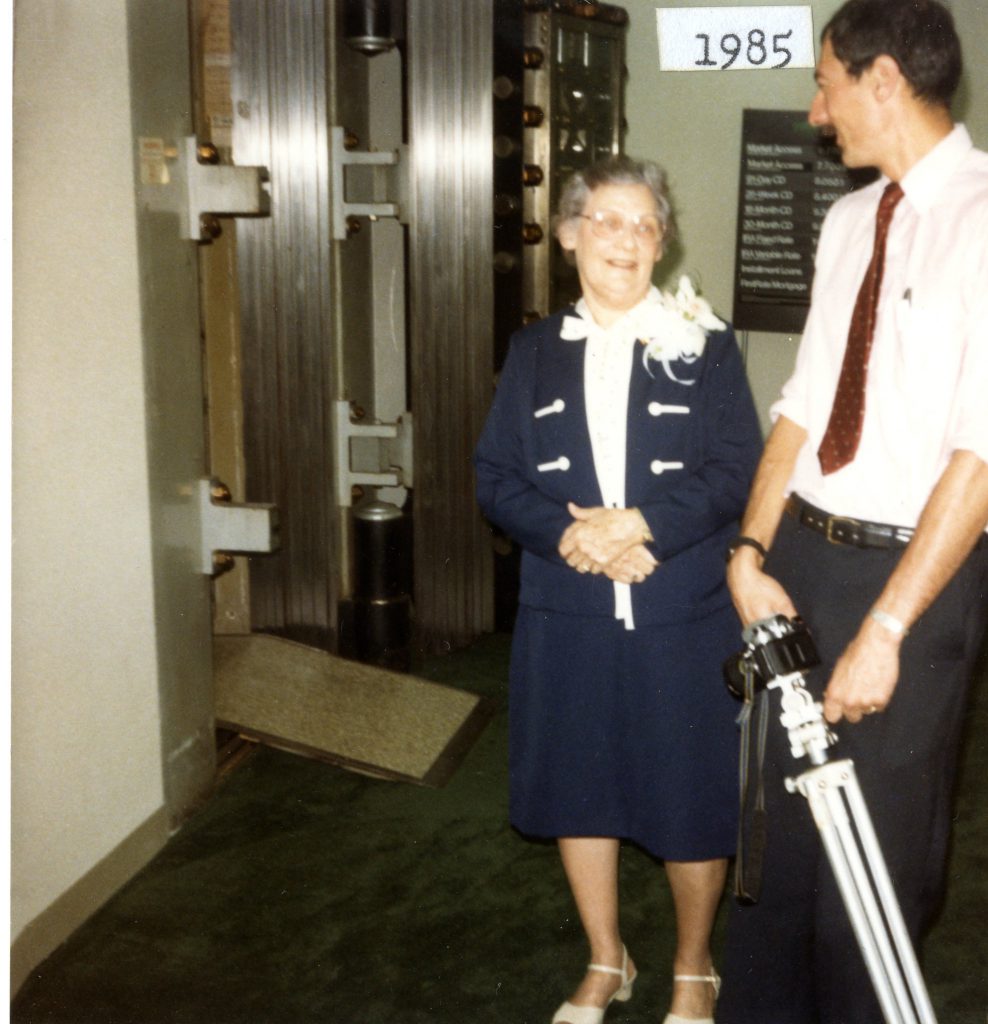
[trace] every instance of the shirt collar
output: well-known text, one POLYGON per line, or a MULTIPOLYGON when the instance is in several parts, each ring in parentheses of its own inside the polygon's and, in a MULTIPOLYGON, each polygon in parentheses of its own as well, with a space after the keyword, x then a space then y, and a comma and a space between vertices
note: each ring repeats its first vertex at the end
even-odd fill
POLYGON ((964 124, 956 124, 951 132, 909 170, 900 183, 911 206, 920 214, 926 213, 935 203, 957 169, 974 146, 964 124))
POLYGON ((597 324, 585 300, 581 297, 575 305, 575 313, 602 334, 619 337, 630 328, 637 329, 641 315, 657 303, 661 303, 661 295, 655 286, 651 285, 645 297, 637 304, 625 313, 606 330, 597 324))

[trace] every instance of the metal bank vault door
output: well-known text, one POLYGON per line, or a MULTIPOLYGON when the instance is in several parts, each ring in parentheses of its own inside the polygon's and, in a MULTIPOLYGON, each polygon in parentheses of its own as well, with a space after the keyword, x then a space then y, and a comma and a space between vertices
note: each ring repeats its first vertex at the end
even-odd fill
POLYGON ((408 487, 405 510, 413 509, 416 624, 422 646, 441 649, 470 640, 491 625, 490 562, 484 527, 476 513, 469 457, 491 395, 491 4, 408 0, 405 41, 397 51, 370 58, 349 48, 343 37, 345 6, 325 0, 273 4, 256 0, 231 0, 234 160, 270 167, 272 218, 237 226, 244 379, 244 441, 248 499, 262 496, 279 504, 282 544, 278 557, 251 562, 251 627, 335 651, 355 578, 352 519, 362 501, 399 501, 408 487), (398 208, 367 216, 374 203, 398 208))

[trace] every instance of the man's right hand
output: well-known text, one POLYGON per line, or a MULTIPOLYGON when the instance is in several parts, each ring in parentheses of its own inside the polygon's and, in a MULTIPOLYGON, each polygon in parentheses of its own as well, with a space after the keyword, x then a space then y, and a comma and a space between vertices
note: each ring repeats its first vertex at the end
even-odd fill
POLYGON ((727 580, 733 602, 744 627, 756 621, 781 614, 789 618, 796 617, 798 613, 788 594, 775 578, 765 573, 761 568, 761 554, 749 547, 743 547, 735 551, 727 566, 727 580))
MULTIPOLYGON (((785 511, 787 483, 790 479, 799 453, 807 439, 807 432, 783 415, 778 417, 767 440, 765 450, 753 482, 748 507, 741 522, 741 534, 756 539, 766 550, 771 547, 780 521, 785 511)), ((777 581, 762 570, 763 555, 754 548, 745 545, 734 550, 727 567, 727 580, 734 604, 744 625, 780 614, 792 618, 798 613, 787 593, 777 581)))

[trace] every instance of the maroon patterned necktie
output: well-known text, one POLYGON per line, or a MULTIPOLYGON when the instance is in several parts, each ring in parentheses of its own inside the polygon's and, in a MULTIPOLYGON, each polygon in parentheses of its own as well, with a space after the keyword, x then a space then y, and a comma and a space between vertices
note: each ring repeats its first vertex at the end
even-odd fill
POLYGON ((824 475, 835 472, 853 460, 862 435, 868 362, 873 339, 877 306, 883 275, 887 234, 896 206, 903 195, 902 187, 894 181, 886 187, 878 208, 872 257, 858 293, 850 325, 847 343, 830 418, 818 451, 818 457, 824 475))

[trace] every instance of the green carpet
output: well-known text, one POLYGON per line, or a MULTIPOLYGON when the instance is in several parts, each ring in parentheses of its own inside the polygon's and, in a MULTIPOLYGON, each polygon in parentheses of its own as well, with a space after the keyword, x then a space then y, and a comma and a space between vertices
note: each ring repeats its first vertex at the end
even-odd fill
MULTIPOLYGON (((231 773, 208 806, 189 822, 156 859, 31 976, 12 1005, 13 1024, 481 1024, 545 1024, 581 973, 586 954, 554 846, 521 840, 506 824, 506 715, 507 637, 496 636, 425 666, 422 676, 496 699, 499 709, 446 787, 437 790, 359 776, 313 760, 265 747, 231 773)), ((982 672, 966 750, 948 903, 927 947, 926 972, 941 1024, 985 1024, 987 1002, 988 830, 988 672, 982 672)), ((628 848, 622 863, 625 936, 642 972, 632 1003, 611 1008, 607 1022, 660 1022, 667 1006, 672 945, 671 905, 662 871, 642 852, 628 848)))

